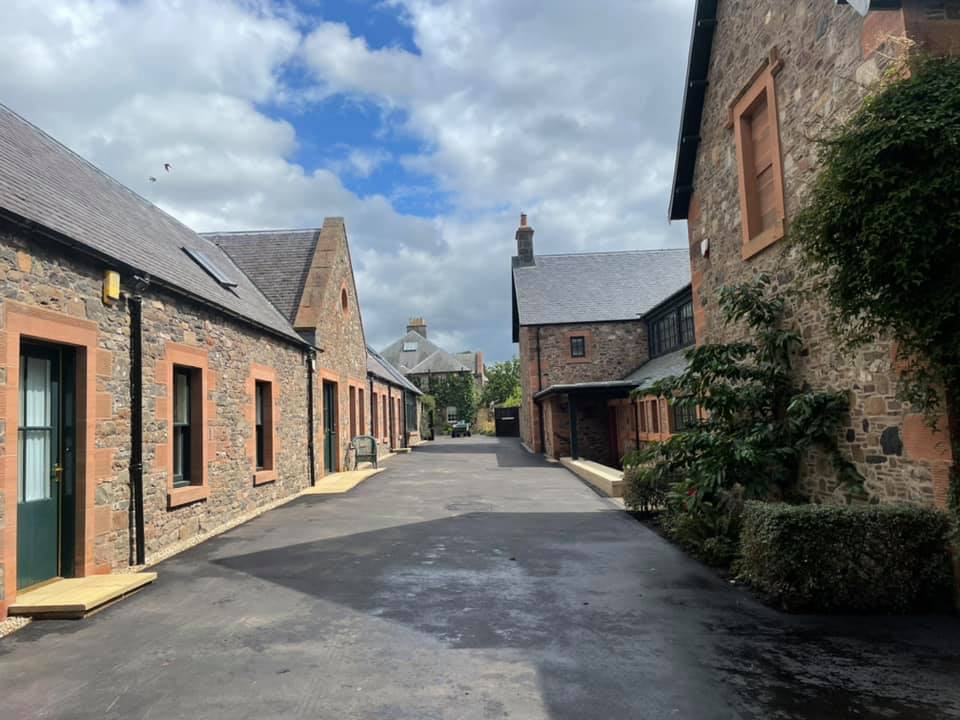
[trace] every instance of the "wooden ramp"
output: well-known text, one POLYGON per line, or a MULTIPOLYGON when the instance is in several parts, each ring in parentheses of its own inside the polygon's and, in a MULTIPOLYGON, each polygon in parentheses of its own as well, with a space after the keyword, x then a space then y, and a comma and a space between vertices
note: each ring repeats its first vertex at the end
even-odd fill
POLYGON ((386 468, 371 468, 330 474, 320 479, 315 486, 303 491, 302 495, 316 495, 345 493, 370 477, 381 472, 386 468))
POLYGON ((50 618, 55 619, 72 619, 85 617, 135 592, 156 579, 157 574, 152 572, 98 575, 81 578, 58 579, 40 586, 18 593, 16 602, 8 608, 9 615, 30 616, 36 619, 50 618))

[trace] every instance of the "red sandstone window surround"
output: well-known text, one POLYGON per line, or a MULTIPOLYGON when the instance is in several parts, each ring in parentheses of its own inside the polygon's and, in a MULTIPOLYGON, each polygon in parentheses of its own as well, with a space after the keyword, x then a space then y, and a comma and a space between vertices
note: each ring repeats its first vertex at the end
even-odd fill
POLYGON ((209 495, 207 476, 207 464, 209 457, 208 425, 209 411, 207 400, 208 392, 208 357, 206 351, 195 347, 168 342, 165 349, 164 363, 158 363, 156 383, 166 385, 167 391, 164 404, 158 401, 158 412, 167 423, 167 441, 157 448, 157 458, 166 471, 169 509, 206 499, 209 495))
POLYGON ((742 232, 742 259, 748 259, 783 237, 785 232, 785 217, 783 177, 775 83, 775 77, 783 65, 775 48, 762 69, 733 103, 730 113, 730 123, 734 131, 737 156, 742 232))
POLYGON ((593 349, 592 331, 584 329, 578 329, 565 332, 565 340, 567 361, 571 363, 584 363, 592 361, 594 348, 593 349))
POLYGON ((279 420, 278 385, 275 370, 269 366, 252 364, 246 388, 247 396, 252 400, 247 409, 246 418, 253 426, 253 432, 248 438, 246 451, 251 463, 254 486, 274 482, 278 478, 276 462, 278 444, 276 429, 279 420))

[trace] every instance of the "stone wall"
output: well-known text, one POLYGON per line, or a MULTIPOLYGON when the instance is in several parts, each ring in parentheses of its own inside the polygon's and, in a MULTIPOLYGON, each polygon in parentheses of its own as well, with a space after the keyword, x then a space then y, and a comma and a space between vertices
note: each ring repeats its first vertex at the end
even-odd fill
MULTIPOLYGON (((303 348, 152 287, 143 299, 144 487, 146 557, 275 500, 294 494, 309 484, 306 357, 303 348), (169 439, 169 348, 182 348, 204 356, 207 367, 207 495, 194 503, 169 508, 168 464, 162 451, 169 439), (276 480, 255 486, 247 441, 253 432, 250 375, 253 363, 276 372, 276 480)), ((4 321, 15 315, 28 325, 19 334, 53 340, 44 327, 78 328, 93 337, 92 356, 84 358, 86 372, 79 378, 80 432, 88 446, 78 445, 78 523, 78 574, 104 573, 130 565, 134 546, 130 483, 130 314, 126 297, 109 306, 101 301, 103 266, 75 252, 68 257, 61 246, 7 225, 0 229, 0 291, 4 321)), ((0 486, 0 618, 15 594, 16 535, 11 521, 17 512, 16 449, 17 429, 4 420, 0 440, 4 460, 0 486)), ((17 338, 6 324, 0 332, 0 389, 7 386, 10 371, 16 373, 19 349, 17 338)), ((121 276, 121 288, 129 290, 128 277, 121 276)), ((6 407, 16 407, 16 400, 6 396, 6 407)))
MULTIPOLYGON (((185 540, 272 501, 298 492, 309 485, 307 402, 307 369, 304 350, 165 293, 153 291, 145 295, 143 303, 144 451, 144 485, 145 531, 147 556, 175 542, 185 540), (168 354, 171 346, 196 349, 207 356, 207 481, 210 491, 205 500, 174 507, 168 497, 171 485, 168 480, 169 466, 165 454, 170 435, 168 416, 171 395, 168 378, 171 370, 168 354), (276 373, 275 429, 276 481, 261 485, 253 484, 254 465, 246 446, 255 429, 246 411, 253 401, 247 387, 253 364, 270 368, 276 373)), ((127 501, 119 482, 115 490, 120 493, 119 505, 127 501)))
MULTIPOLYGON (((324 380, 337 384, 337 409, 338 448, 336 467, 323 469, 324 473, 344 469, 350 460, 348 450, 351 439, 351 406, 354 414, 354 424, 359 424, 359 410, 356 403, 361 387, 367 392, 366 348, 361 317, 344 222, 342 218, 326 218, 317 241, 317 246, 305 284, 295 323, 298 330, 314 332, 323 351, 318 355, 318 375, 324 380), (350 390, 351 386, 354 391, 352 404, 350 390)), ((323 422, 322 393, 319 400, 320 413, 317 420, 317 438, 318 456, 323 464, 323 422)))
POLYGON ((646 361, 649 355, 646 325, 642 320, 618 322, 573 324, 521 327, 519 335, 519 351, 522 400, 520 418, 520 428, 522 441, 536 452, 543 452, 540 446, 539 411, 531 396, 552 385, 621 379, 646 361), (570 337, 579 335, 586 337, 586 358, 573 358, 570 354, 570 337), (539 377, 538 372, 538 334, 539 338, 539 377))
MULTIPOLYGON (((840 438, 842 451, 850 456, 867 480, 866 487, 872 497, 883 501, 904 500, 922 503, 944 503, 949 452, 942 436, 932 434, 917 415, 898 401, 894 349, 890 339, 877 340, 854 354, 844 354, 829 332, 823 299, 813 288, 814 280, 805 274, 802 256, 790 242, 789 224, 817 170, 816 148, 810 139, 852 113, 901 47, 889 35, 902 35, 907 24, 943 46, 948 38, 960 38, 960 22, 933 19, 924 12, 929 3, 906 2, 904 11, 872 12, 865 20, 848 6, 836 6, 832 0, 806 0, 794 3, 771 3, 761 0, 720 3, 688 227, 690 244, 698 343, 744 338, 744 329, 724 327, 717 308, 716 291, 724 284, 744 281, 762 272, 771 275, 777 291, 789 289, 787 323, 801 332, 806 350, 797 360, 797 378, 815 388, 850 391, 851 409, 849 421, 840 438), (746 88, 775 46, 783 65, 775 77, 786 211, 786 236, 748 260, 741 260, 742 238, 735 139, 729 123, 731 102, 746 88), (701 241, 709 241, 708 257, 701 255, 701 241)), ((827 459, 813 452, 804 463, 804 484, 813 496, 824 498, 837 496, 832 468, 827 459)))

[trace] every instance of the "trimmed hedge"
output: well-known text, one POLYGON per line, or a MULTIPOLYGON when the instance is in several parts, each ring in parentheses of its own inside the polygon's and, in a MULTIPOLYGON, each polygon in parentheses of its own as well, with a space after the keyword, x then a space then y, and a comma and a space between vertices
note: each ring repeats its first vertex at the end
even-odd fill
POLYGON ((950 602, 952 577, 948 547, 949 519, 939 510, 908 505, 844 506, 748 502, 744 512, 738 570, 741 578, 789 611, 902 611, 946 607, 950 602))

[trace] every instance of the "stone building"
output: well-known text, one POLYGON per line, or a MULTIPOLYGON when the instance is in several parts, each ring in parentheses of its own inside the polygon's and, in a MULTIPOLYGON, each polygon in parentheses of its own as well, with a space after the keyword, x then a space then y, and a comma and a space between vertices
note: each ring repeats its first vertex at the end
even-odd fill
MULTIPOLYGON (((742 337, 743 329, 722 324, 715 297, 719 287, 767 272, 778 289, 790 289, 787 321, 802 333, 806 351, 797 360, 798 379, 814 388, 850 391, 851 407, 849 422, 841 437, 841 449, 850 456, 866 480, 866 490, 875 499, 945 505, 951 452, 946 437, 927 428, 923 417, 899 402, 895 344, 889 339, 876 340, 853 355, 844 354, 828 330, 823 299, 815 290, 797 248, 790 244, 790 219, 800 208, 804 191, 817 172, 816 148, 811 138, 852 114, 888 64, 911 42, 932 53, 954 51, 960 46, 960 10, 955 2, 863 0, 854 7, 828 0, 787 3, 698 0, 696 7, 670 211, 671 220, 687 220, 697 343, 725 341, 742 337)), ((833 497, 837 489, 829 460, 811 452, 804 465, 804 487, 815 498, 833 497)))
POLYGON ((556 255, 535 255, 532 230, 523 214, 516 234, 518 253, 512 260, 513 312, 513 340, 519 344, 521 388, 520 435, 528 450, 552 457, 581 457, 607 465, 618 465, 623 456, 643 440, 654 439, 648 428, 657 427, 657 439, 676 424, 668 406, 630 398, 631 392, 684 369, 683 348, 694 342, 689 269, 686 250, 648 250, 556 255))
POLYGON ((283 246, 264 256, 263 234, 200 236, 111 178, 8 109, 0 105, 0 416, 0 619, 21 589, 57 577, 84 577, 143 563, 164 549, 299 493, 324 472, 344 466, 349 435, 365 433, 364 402, 372 381, 342 219, 328 219, 321 230, 265 235, 283 246), (336 435, 331 456, 324 460, 325 426, 336 435))
MULTIPOLYGON (((389 363, 400 370, 412 383, 425 392, 430 392, 431 386, 441 379, 451 375, 470 374, 473 378, 478 391, 482 391, 486 381, 485 367, 482 351, 467 351, 451 354, 427 338, 427 324, 422 317, 411 318, 403 336, 383 349, 380 355, 389 363)), ((459 418, 459 408, 452 407, 436 409, 442 414, 441 421, 454 422, 459 418)))
POLYGON ((423 392, 377 352, 368 346, 368 371, 370 400, 370 417, 369 434, 377 438, 379 447, 386 451, 415 444, 420 441, 420 429, 422 417, 422 398, 423 392))

